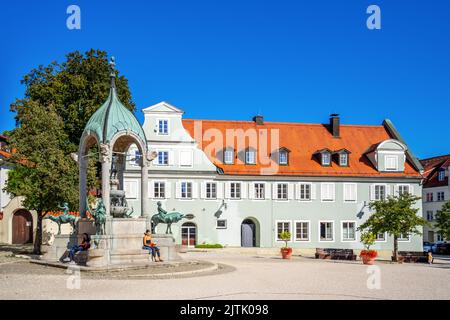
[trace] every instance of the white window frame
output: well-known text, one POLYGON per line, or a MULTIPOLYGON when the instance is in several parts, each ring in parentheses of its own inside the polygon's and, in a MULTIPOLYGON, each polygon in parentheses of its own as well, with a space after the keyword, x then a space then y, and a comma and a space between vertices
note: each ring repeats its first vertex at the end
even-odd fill
POLYGON ((436 197, 436 201, 440 202, 445 201, 445 192, 443 191, 438 191, 436 197), (442 197, 439 196, 442 195, 442 197))
POLYGON ((288 230, 282 230, 284 231, 288 231, 291 235, 291 237, 289 241, 287 242, 292 242, 293 237, 292 228, 292 221, 290 220, 276 220, 275 223, 275 241, 278 242, 284 242, 284 240, 279 239, 278 236, 278 223, 288 223, 289 225, 288 230))
POLYGON ((321 194, 321 202, 325 202, 330 203, 335 202, 336 194, 336 187, 335 183, 330 183, 326 182, 328 183, 322 183, 320 184, 321 188, 320 192, 321 194), (332 197, 331 199, 325 199, 324 196, 324 185, 331 185, 333 190, 332 197))
POLYGON ((356 183, 344 183, 343 186, 343 202, 346 203, 356 203, 358 198, 358 184, 356 183), (346 199, 346 187, 349 186, 354 186, 355 188, 354 197, 355 198, 351 200, 347 199, 346 199))
POLYGON ((412 194, 412 189, 411 185, 407 184, 397 184, 396 187, 396 192, 398 196, 402 193, 400 193, 400 188, 403 187, 407 187, 408 189, 408 193, 411 194, 412 194))
POLYGON ((193 197, 194 187, 194 183, 191 181, 180 181, 180 186, 179 184, 180 191, 179 189, 180 194, 179 195, 181 200, 191 200, 195 197, 193 197), (192 185, 191 186, 191 196, 189 197, 187 197, 188 193, 188 184, 192 185), (186 197, 183 197, 183 184, 186 184, 186 197))
MULTIPOLYGON (((312 183, 299 183, 298 186, 298 193, 299 201, 304 202, 311 202, 312 200, 312 191, 313 186, 312 183), (309 199, 302 199, 302 186, 309 186, 309 199)), ((306 191, 305 189, 305 193, 306 195, 306 191)))
POLYGON ((427 221, 429 221, 430 222, 434 220, 434 211, 432 210, 428 210, 426 211, 427 221), (431 215, 431 219, 429 219, 429 215, 431 215))
POLYGON ((167 183, 164 181, 154 181, 153 184, 153 199, 166 199, 167 197, 167 183), (159 184, 163 184, 164 186, 164 197, 156 197, 156 186, 157 182, 159 184))
MULTIPOLYGON (((276 200, 279 201, 284 201, 282 202, 289 200, 289 183, 285 182, 279 182, 277 183, 276 184, 276 200), (286 198, 280 198, 279 195, 279 187, 283 186, 282 185, 286 186, 286 198)), ((284 194, 283 191, 282 194, 284 194)))
POLYGON ((321 242, 327 242, 331 243, 335 242, 335 224, 334 220, 319 220, 318 223, 318 241, 321 242), (321 223, 331 223, 332 225, 332 240, 322 240, 321 237, 321 223))
POLYGON ((224 164, 234 164, 234 149, 224 149, 224 164), (227 154, 231 154, 231 159, 228 159, 227 161, 227 154), (228 161, 229 160, 231 161, 228 161))
POLYGON ((399 165, 399 161, 398 156, 389 155, 385 155, 384 158, 385 171, 398 171, 399 165), (394 167, 390 168, 388 168, 388 159, 395 159, 395 169, 394 167))
POLYGON ((434 192, 427 192, 426 195, 426 202, 434 202, 434 192), (428 199, 431 198, 431 200, 428 199))
POLYGON ((378 233, 376 236, 375 242, 384 243, 388 242, 387 241, 387 232, 384 232, 383 235, 383 239, 381 240, 376 237, 378 237, 378 233))
POLYGON ((412 235, 410 234, 408 234, 408 238, 407 239, 405 238, 398 238, 398 242, 411 242, 412 235))
POLYGON ((353 220, 341 220, 341 242, 356 242, 359 237, 358 236, 357 225, 357 221, 353 220), (343 224, 346 223, 354 223, 354 239, 345 239, 344 236, 344 228, 343 224))
POLYGON ((126 191, 126 199, 138 199, 139 197, 139 180, 135 179, 124 179, 124 190, 126 190, 126 189, 125 185, 129 184, 134 186, 135 192, 131 193, 132 192, 128 193, 126 191))
POLYGON ((373 184, 373 192, 374 200, 377 201, 382 200, 386 200, 388 197, 389 196, 388 191, 388 185, 386 184, 373 184), (384 195, 385 195, 384 199, 377 199, 376 196, 376 188, 377 186, 382 187, 384 187, 384 195))
POLYGON ((289 160, 288 159, 288 152, 286 150, 283 150, 279 151, 278 157, 279 159, 278 158, 278 163, 281 165, 288 165, 289 160), (285 161, 282 161, 282 154, 285 155, 285 161))
POLYGON ((216 222, 216 229, 227 229, 227 219, 217 219, 216 222), (223 221, 225 222, 225 226, 219 226, 218 223, 219 221, 223 221))
POLYGON ((245 163, 248 164, 252 165, 256 164, 256 152, 255 150, 251 150, 247 149, 245 152, 245 163), (252 155, 252 157, 249 156, 252 155))
MULTIPOLYGON (((166 136, 169 135, 170 131, 170 123, 169 119, 162 118, 158 118, 160 119, 157 119, 157 131, 158 135, 162 136, 166 136), (161 122, 164 121, 167 123, 167 133, 161 132, 160 131, 160 122, 161 122)), ((164 128, 164 125, 163 126, 164 128)))
POLYGON ((340 153, 339 156, 339 165, 341 166, 345 166, 346 168, 349 164, 348 163, 348 153, 343 152, 345 153, 340 153), (346 161, 342 161, 343 157, 345 160, 346 161))
POLYGON ((294 241, 297 242, 301 242, 305 243, 307 242, 311 242, 311 221, 309 220, 295 220, 293 226, 293 233, 294 241), (297 223, 308 223, 308 239, 306 240, 297 238, 297 223))
POLYGON ((168 150, 158 150, 156 151, 157 153, 157 162, 155 164, 158 166, 169 166, 170 162, 170 151, 168 150), (162 153, 167 153, 167 164, 164 164, 160 163, 160 161, 159 154, 162 153))
MULTIPOLYGON (((211 181, 206 181, 204 184, 204 189, 205 187, 204 193, 205 191, 204 195, 206 200, 216 200, 217 198, 218 189, 218 185, 217 182, 211 181), (208 184, 213 185, 215 185, 215 197, 208 197, 208 184)), ((211 189, 211 196, 212 194, 212 187, 211 189)))
POLYGON ((330 166, 331 164, 331 157, 332 159, 331 153, 327 152, 323 152, 321 155, 321 162, 322 166, 330 166), (327 156, 327 160, 329 161, 325 162, 325 155, 327 156))
POLYGON ((266 188, 266 184, 263 182, 254 182, 253 185, 254 192, 253 197, 254 200, 265 200, 266 198, 266 192, 267 192, 266 188), (258 192, 257 191, 257 185, 262 185, 262 197, 257 197, 258 192))
MULTIPOLYGON (((241 200, 242 198, 242 191, 243 185, 242 187, 242 182, 230 182, 229 186, 230 190, 229 189, 230 194, 229 195, 231 200, 241 200), (232 184, 239 185, 239 197, 233 197, 232 194, 232 184)), ((236 194, 236 189, 235 191, 235 196, 236 194)))
POLYGON ((438 172, 438 181, 442 182, 443 181, 445 180, 445 172, 446 171, 442 170, 438 172))

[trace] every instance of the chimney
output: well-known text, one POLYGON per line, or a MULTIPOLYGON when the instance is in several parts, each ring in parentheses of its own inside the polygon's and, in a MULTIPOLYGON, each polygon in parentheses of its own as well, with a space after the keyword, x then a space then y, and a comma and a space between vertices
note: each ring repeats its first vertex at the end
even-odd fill
POLYGON ((259 115, 256 115, 253 119, 254 122, 258 125, 264 125, 264 120, 263 116, 259 115))
POLYGON ((330 131, 334 138, 339 138, 340 136, 340 121, 339 114, 331 114, 330 117, 330 131))

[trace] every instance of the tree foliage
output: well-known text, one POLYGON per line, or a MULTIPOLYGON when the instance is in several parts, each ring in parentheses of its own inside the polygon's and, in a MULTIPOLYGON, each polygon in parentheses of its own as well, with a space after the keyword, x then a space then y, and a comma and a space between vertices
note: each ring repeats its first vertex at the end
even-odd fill
POLYGON ((450 239, 450 200, 443 205, 441 209, 437 211, 435 218, 436 218, 436 226, 439 230, 445 239, 448 240, 450 239))

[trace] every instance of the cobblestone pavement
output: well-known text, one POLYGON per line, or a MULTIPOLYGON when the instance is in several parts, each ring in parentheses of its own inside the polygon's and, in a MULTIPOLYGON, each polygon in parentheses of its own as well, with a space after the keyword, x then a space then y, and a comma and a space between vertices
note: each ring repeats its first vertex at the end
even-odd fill
MULTIPOLYGON (((13 258, 0 265, 0 299, 52 299, 56 298, 69 299, 450 299, 450 261, 437 258, 435 265, 419 264, 394 264, 378 261, 375 268, 369 269, 360 262, 339 262, 318 260, 302 257, 294 257, 290 260, 284 260, 274 256, 257 256, 217 251, 219 252, 190 252, 182 254, 184 259, 210 261, 221 265, 221 270, 200 276, 191 276, 163 279, 149 279, 144 275, 145 271, 127 271, 119 274, 88 275, 81 272, 78 290, 74 284, 74 274, 67 274, 66 270, 35 265, 13 258), (380 289, 368 289, 368 280, 373 279, 373 272, 379 273, 380 289)), ((369 280, 369 286, 375 283, 369 280)))

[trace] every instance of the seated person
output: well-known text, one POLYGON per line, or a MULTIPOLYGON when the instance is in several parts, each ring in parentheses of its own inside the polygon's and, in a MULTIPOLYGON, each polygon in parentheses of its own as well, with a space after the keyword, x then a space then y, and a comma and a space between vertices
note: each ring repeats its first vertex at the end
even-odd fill
POLYGON ((90 247, 90 240, 91 242, 90 236, 86 233, 83 234, 83 239, 81 245, 75 245, 70 249, 69 256, 62 261, 67 262, 73 262, 75 254, 78 252, 83 251, 87 251, 90 247))
POLYGON ((151 234, 150 230, 146 230, 145 234, 144 232, 143 243, 143 249, 148 250, 149 250, 149 255, 150 253, 155 261, 156 262, 163 262, 163 261, 160 256, 160 251, 159 249, 154 242, 151 241, 151 234), (156 254, 158 258, 158 260, 156 260, 156 259, 156 254))

